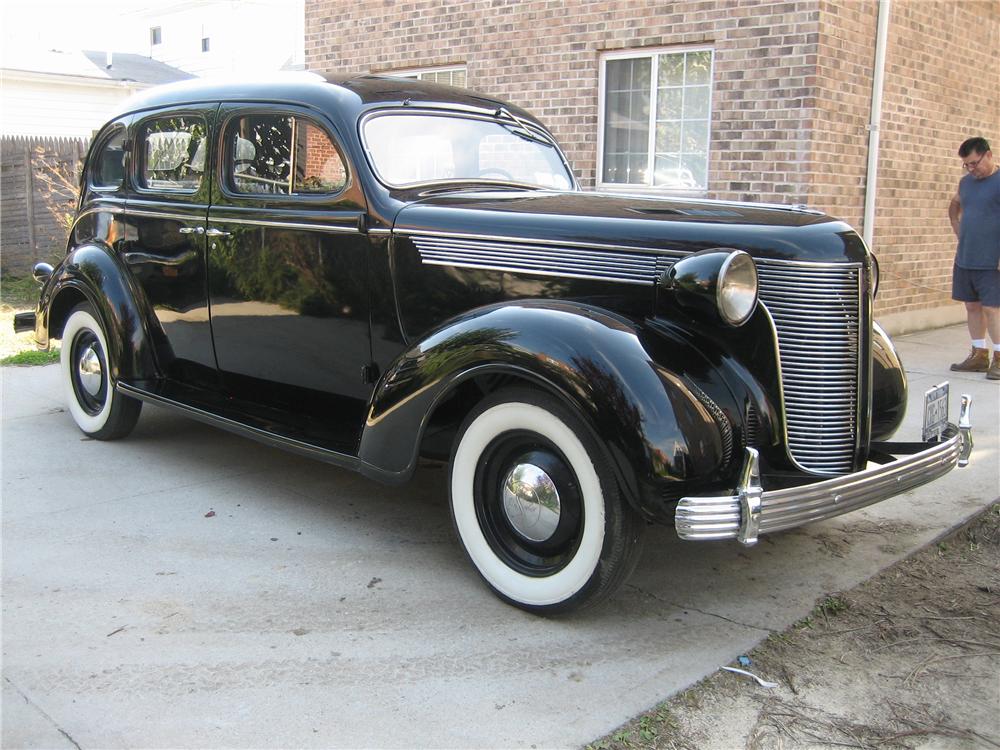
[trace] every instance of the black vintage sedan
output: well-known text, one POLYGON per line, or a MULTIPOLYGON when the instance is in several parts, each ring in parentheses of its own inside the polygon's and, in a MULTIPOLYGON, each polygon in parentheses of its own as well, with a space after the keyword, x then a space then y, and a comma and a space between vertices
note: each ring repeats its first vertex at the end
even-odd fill
POLYGON ((18 317, 16 328, 33 330, 40 347, 62 338, 61 363, 70 412, 83 433, 98 439, 123 438, 134 427, 144 401, 164 406, 236 433, 393 483, 408 480, 421 457, 448 461, 448 490, 455 529, 472 563, 498 597, 540 614, 566 611, 610 596, 633 571, 648 523, 672 524, 682 539, 756 541, 758 536, 841 514, 930 481, 967 460, 971 442, 966 398, 958 427, 947 422, 946 392, 929 396, 924 443, 886 443, 904 416, 907 384, 894 347, 872 318, 878 266, 859 236, 846 224, 803 207, 666 199, 583 192, 550 132, 517 106, 466 91, 403 79, 364 77, 341 80, 299 74, 248 83, 187 82, 142 93, 98 132, 86 161, 79 208, 63 262, 34 268, 42 287, 37 311, 18 317))

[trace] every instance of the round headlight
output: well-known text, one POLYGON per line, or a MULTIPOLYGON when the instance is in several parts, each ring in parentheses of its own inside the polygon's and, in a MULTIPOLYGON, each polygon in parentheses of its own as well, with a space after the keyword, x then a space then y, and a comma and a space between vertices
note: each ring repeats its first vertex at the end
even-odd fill
POLYGON ((751 257, 744 251, 735 251, 729 255, 720 270, 716 288, 716 296, 719 313, 726 322, 735 326, 742 325, 754 311, 758 296, 758 279, 755 265, 751 257))

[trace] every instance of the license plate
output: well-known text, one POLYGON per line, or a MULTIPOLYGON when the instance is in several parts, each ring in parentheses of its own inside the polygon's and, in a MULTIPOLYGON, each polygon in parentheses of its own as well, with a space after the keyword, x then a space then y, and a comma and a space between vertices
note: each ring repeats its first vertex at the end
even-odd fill
POLYGON ((925 392, 922 438, 924 442, 940 439, 948 423, 949 389, 949 382, 944 382, 933 387, 925 392))

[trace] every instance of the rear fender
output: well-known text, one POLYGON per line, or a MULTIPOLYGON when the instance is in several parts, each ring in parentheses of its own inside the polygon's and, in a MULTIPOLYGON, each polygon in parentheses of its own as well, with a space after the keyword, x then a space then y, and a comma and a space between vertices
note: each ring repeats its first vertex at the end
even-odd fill
POLYGON ((53 272, 41 293, 36 333, 37 339, 61 338, 64 325, 73 307, 81 301, 89 302, 106 328, 112 373, 115 380, 140 380, 156 377, 155 358, 140 301, 141 295, 136 294, 127 271, 113 253, 100 244, 86 244, 72 250, 53 272))
POLYGON ((719 423, 683 376, 656 363, 643 347, 638 326, 626 319, 585 304, 533 301, 488 306, 453 320, 402 354, 386 372, 373 396, 358 452, 363 464, 371 467, 380 478, 407 478, 415 467, 422 434, 435 407, 465 381, 485 374, 505 374, 530 382, 563 398, 583 419, 608 453, 626 494, 641 512, 639 484, 688 479, 717 472, 726 457, 719 423))

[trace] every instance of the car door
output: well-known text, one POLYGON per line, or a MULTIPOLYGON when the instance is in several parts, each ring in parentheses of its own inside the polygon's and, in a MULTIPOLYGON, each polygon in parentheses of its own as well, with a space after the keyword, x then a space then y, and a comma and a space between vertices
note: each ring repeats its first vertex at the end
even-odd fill
POLYGON ((221 167, 209 214, 207 233, 212 327, 218 364, 227 391, 245 403, 274 408, 286 434, 349 453, 355 450, 371 388, 364 368, 371 362, 368 287, 368 239, 362 230, 365 202, 331 127, 319 115, 296 108, 262 104, 239 104, 219 109, 221 167))
POLYGON ((204 233, 211 187, 211 133, 218 107, 217 103, 153 111, 136 118, 133 124, 131 169, 133 189, 128 198, 124 221, 126 226, 121 255, 142 290, 159 326, 152 332, 160 367, 167 377, 191 384, 210 384, 218 380, 208 309, 205 238, 204 233))

